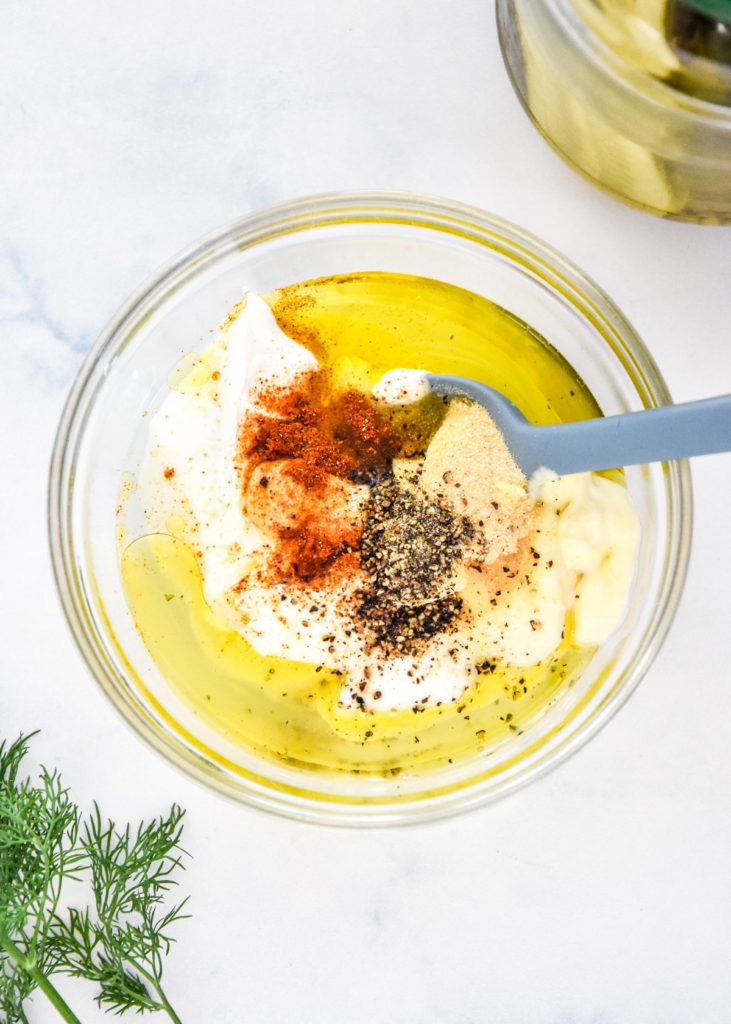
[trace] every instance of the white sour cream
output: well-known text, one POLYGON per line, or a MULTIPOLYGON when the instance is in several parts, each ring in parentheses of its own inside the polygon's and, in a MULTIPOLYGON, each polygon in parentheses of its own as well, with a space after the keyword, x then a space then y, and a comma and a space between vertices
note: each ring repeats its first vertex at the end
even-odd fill
POLYGON ((387 405, 401 405, 414 403, 426 397, 430 392, 430 387, 424 371, 401 368, 396 368, 383 375, 372 389, 372 394, 375 399, 387 405))

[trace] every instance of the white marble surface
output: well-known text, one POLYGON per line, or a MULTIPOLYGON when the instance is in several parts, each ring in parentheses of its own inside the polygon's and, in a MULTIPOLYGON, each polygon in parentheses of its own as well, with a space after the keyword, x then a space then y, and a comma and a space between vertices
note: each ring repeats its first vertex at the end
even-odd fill
MULTIPOLYGON (((44 529, 47 460, 64 395, 88 345, 128 294, 163 261, 201 234, 248 211, 305 194, 333 189, 390 188, 431 193, 470 202, 520 223, 562 250, 600 282, 634 323, 653 351, 677 400, 731 391, 731 229, 672 224, 624 207, 583 182, 539 139, 512 94, 499 56, 492 4, 484 0, 369 0, 150 2, 5 0, 0 11, 0 345, 6 367, 0 377, 2 602, 0 726, 3 736, 40 727, 35 756, 60 768, 85 807, 95 798, 117 818, 154 814, 175 799, 188 808, 187 845, 193 856, 186 878, 193 913, 166 968, 167 990, 187 1024, 267 1024, 278 1021, 427 1024, 722 1024, 731 1016, 729 853, 731 849, 731 630, 729 626, 731 455, 695 461, 696 517, 694 551, 684 599, 669 638, 636 695, 602 734, 549 777, 499 804, 456 820, 405 830, 357 832, 303 826, 229 804, 182 777, 135 739, 94 685, 67 632, 52 583, 44 529)), ((62 985, 85 1023, 104 1019, 83 981, 62 985)), ((39 995, 28 1017, 35 1024, 57 1019, 39 995)))

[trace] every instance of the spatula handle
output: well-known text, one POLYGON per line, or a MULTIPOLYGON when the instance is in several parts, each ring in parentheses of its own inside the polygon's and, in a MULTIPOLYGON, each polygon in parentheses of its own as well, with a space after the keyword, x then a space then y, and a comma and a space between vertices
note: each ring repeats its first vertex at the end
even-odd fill
POLYGON ((535 441, 549 460, 544 463, 559 474, 668 460, 731 450, 731 394, 717 397, 612 416, 544 427, 535 430, 535 441))

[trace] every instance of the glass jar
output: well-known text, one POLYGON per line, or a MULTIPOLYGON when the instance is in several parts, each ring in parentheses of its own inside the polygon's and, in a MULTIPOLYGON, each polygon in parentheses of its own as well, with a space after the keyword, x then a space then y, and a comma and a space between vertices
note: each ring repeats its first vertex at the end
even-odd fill
POLYGON ((502 51, 515 90, 535 124, 557 151, 593 182, 626 201, 657 214, 677 219, 711 223, 731 223, 731 0, 497 0, 497 15, 502 51))

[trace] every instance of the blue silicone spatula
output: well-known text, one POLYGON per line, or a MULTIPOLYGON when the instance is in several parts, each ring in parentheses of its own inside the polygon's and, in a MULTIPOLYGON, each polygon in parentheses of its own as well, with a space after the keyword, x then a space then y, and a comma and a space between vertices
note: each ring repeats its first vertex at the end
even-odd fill
POLYGON ((491 387, 461 376, 426 373, 425 377, 432 391, 442 395, 464 395, 474 400, 486 409, 503 435, 513 459, 527 477, 543 466, 559 475, 674 459, 731 450, 731 395, 727 395, 633 412, 566 423, 536 426, 530 423, 515 405, 502 394, 491 387))

